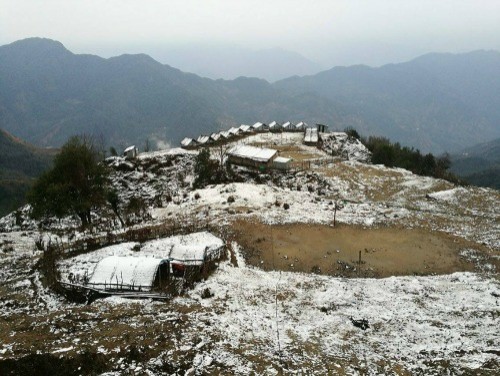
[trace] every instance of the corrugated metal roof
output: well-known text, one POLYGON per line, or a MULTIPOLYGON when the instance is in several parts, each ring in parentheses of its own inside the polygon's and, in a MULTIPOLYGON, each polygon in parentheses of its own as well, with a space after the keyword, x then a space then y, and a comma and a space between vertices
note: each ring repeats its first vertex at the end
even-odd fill
POLYGON ((227 154, 236 157, 250 159, 256 161, 263 162, 267 162, 274 157, 278 150, 264 148, 260 148, 252 146, 246 145, 237 145, 231 149, 227 154))

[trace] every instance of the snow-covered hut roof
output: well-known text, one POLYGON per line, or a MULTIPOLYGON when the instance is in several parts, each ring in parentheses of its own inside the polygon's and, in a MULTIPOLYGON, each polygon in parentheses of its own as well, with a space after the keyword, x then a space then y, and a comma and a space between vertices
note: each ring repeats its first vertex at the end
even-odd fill
POLYGON ((274 121, 269 124, 270 131, 271 130, 276 130, 281 129, 281 125, 278 122, 274 121))
POLYGON ((260 162, 267 162, 273 158, 277 154, 277 150, 265 148, 261 148, 247 145, 235 145, 228 153, 228 155, 241 158, 249 159, 260 162))
POLYGON ((282 128, 285 130, 293 130, 294 128, 293 124, 289 121, 288 121, 286 122, 282 125, 282 128))
POLYGON ((301 121, 302 122, 300 122, 295 125, 295 129, 298 130, 305 130, 303 129, 307 128, 307 124, 306 123, 301 121))
POLYGON ((192 139, 193 138, 189 138, 185 137, 181 142, 181 146, 186 147, 190 146, 194 146, 197 143, 196 140, 192 139))
POLYGON ((219 140, 221 136, 220 133, 213 133, 210 135, 210 139, 214 141, 218 141, 219 140))
POLYGON ((186 235, 181 235, 163 239, 154 240, 146 243, 143 247, 140 252, 146 255, 151 255, 155 257, 161 256, 173 262, 178 261, 187 264, 201 264, 206 259, 213 259, 217 257, 219 252, 225 243, 219 238, 207 232, 199 232, 186 235))
POLYGON ((211 137, 207 136, 201 135, 201 137, 200 135, 196 141, 200 144, 205 144, 209 142, 210 138, 211 137))
POLYGON ((232 127, 227 131, 231 134, 236 135, 240 133, 240 129, 235 127, 232 127))
POLYGON ((247 133, 251 131, 252 131, 252 127, 250 125, 246 125, 242 124, 239 128, 242 133, 247 133))
POLYGON ((226 139, 230 138, 233 135, 228 131, 221 131, 220 133, 220 137, 226 139))
POLYGON ((158 267, 163 261, 162 259, 149 257, 137 257, 109 256, 98 262, 89 281, 89 285, 95 285, 102 286, 111 284, 121 286, 140 286, 145 289, 151 289, 158 267))
POLYGON ((124 153, 127 153, 136 149, 135 145, 134 145, 127 147, 124 151, 124 153))
POLYGON ((261 122, 256 122, 256 123, 252 125, 252 128, 257 131, 263 129, 265 125, 261 122))

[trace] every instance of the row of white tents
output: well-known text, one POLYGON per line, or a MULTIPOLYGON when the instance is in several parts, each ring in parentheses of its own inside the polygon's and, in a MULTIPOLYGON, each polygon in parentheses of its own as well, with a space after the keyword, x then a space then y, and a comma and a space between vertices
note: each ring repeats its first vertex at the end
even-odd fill
POLYGON ((197 139, 185 138, 181 141, 181 146, 184 148, 195 148, 199 146, 207 145, 221 141, 229 140, 239 136, 262 132, 303 132, 310 127, 308 124, 302 121, 296 124, 289 121, 282 124, 275 121, 268 124, 257 122, 252 125, 245 125, 243 124, 238 127, 233 127, 226 131, 222 131, 217 133, 213 133, 209 136, 205 135, 200 135, 197 139))

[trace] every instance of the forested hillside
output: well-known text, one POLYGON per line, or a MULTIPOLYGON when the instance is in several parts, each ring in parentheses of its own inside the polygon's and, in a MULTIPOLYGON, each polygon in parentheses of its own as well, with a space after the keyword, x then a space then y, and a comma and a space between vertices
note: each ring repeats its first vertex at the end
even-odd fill
POLYGON ((35 177, 48 168, 51 164, 56 151, 53 149, 40 149, 27 144, 0 129, 0 216, 4 215, 10 211, 15 209, 25 202, 24 195, 31 185, 35 177))

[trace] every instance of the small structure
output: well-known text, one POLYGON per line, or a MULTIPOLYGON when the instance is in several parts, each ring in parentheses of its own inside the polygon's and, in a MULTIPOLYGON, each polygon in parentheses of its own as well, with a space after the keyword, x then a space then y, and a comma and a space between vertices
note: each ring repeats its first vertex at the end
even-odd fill
POLYGON ((240 134, 240 129, 235 127, 232 127, 227 131, 231 134, 235 136, 239 134, 240 134))
POLYGON ((291 167, 290 166, 292 159, 278 156, 273 161, 273 168, 281 170, 287 170, 291 167))
POLYGON ((324 125, 324 124, 317 123, 316 125, 318 132, 322 133, 326 133, 328 130, 328 125, 324 125))
MULTIPOLYGON (((195 280, 199 279, 203 273, 213 267, 216 261, 222 256, 225 249, 223 240, 207 232, 194 233, 149 241, 145 243, 137 250, 134 243, 125 243, 118 248, 117 245, 106 247, 95 252, 104 256, 96 263, 91 276, 85 284, 84 287, 108 293, 123 292, 149 292, 162 289, 168 285, 172 278, 180 277, 184 279, 195 280)), ((88 259, 84 259, 83 263, 88 265, 88 259)))
POLYGON ((269 124, 269 131, 272 132, 280 132, 282 131, 282 127, 281 126, 278 122, 274 121, 269 124))
POLYGON ((233 135, 228 131, 221 131, 220 134, 220 139, 225 140, 226 140, 230 139, 233 135))
POLYGON ((294 125, 289 121, 286 121, 282 126, 283 131, 288 132, 294 131, 295 129, 294 125))
POLYGON ((185 149, 193 149, 197 147, 198 145, 197 141, 191 138, 184 138, 181 142, 181 147, 185 149))
POLYGON ((308 127, 307 123, 300 121, 302 122, 297 123, 295 126, 295 130, 298 132, 306 131, 304 130, 308 127))
POLYGON ((267 125, 261 122, 256 122, 256 123, 252 125, 252 129, 256 132, 263 132, 267 130, 267 125))
POLYGON ((306 145, 313 146, 317 146, 319 141, 318 130, 317 128, 307 128, 305 132, 304 138, 304 142, 306 145))
POLYGON ((237 145, 228 151, 228 162, 234 164, 244 166, 253 167, 261 169, 272 167, 272 162, 278 156, 278 151, 273 149, 263 148, 256 147, 247 145, 237 145))
POLYGON ((206 145, 211 143, 211 141, 210 136, 200 135, 202 136, 199 136, 197 140, 196 140, 199 145, 206 145))
POLYGON ((219 141, 221 137, 220 133, 212 133, 210 136, 210 141, 213 142, 217 142, 219 141))
POLYGON ((249 125, 245 125, 243 124, 239 126, 240 133, 247 134, 252 132, 253 130, 251 126, 249 125))
POLYGON ((109 291, 152 291, 154 287, 160 287, 162 276, 166 282, 169 274, 168 260, 148 257, 136 257, 110 256, 103 259, 97 264, 91 277, 87 285, 98 290, 109 291))
POLYGON ((138 150, 136 146, 134 145, 133 145, 126 148, 123 153, 123 156, 128 159, 134 159, 136 158, 138 154, 138 150))

